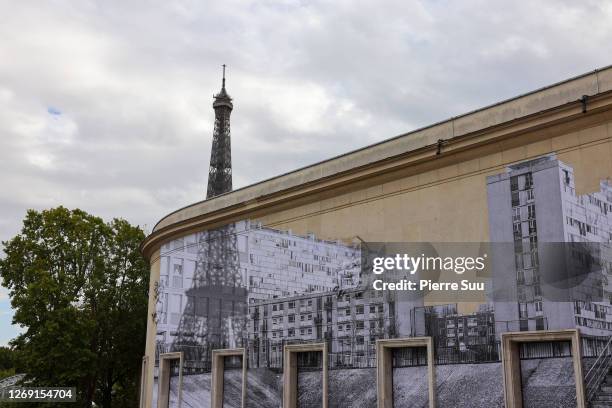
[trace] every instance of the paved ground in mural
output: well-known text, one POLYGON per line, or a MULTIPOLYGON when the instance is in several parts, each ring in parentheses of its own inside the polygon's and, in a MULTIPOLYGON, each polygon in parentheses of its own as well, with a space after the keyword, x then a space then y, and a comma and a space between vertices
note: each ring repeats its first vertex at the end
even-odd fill
MULTIPOLYGON (((442 408, 503 408, 503 392, 501 363, 486 363, 436 366, 436 377, 438 406, 442 408)), ((556 359, 526 360, 521 362, 525 407, 542 408, 574 407, 575 388, 571 358, 554 358, 556 359)), ((332 370, 329 374, 330 408, 372 408, 376 406, 376 372, 374 368, 362 369, 332 370)), ((394 368, 394 406, 405 408, 427 408, 427 367, 394 368)), ((282 384, 282 374, 263 368, 248 370, 247 383, 248 408, 281 408, 282 384)), ((183 376, 183 408, 210 408, 210 374, 183 376)), ((311 407, 320 406, 321 390, 321 375, 317 372, 300 373, 300 407, 311 407)), ((225 408, 239 407, 240 395, 241 370, 233 370, 225 373, 225 408)), ((177 377, 172 377, 170 398, 172 407, 177 398, 177 377)), ((589 362, 585 362, 585 371, 590 366, 589 362)))
POLYGON ((557 359, 540 359, 521 361, 521 372, 523 387, 523 393, 524 405, 527 407, 543 407, 547 408, 566 407, 571 407, 576 406, 575 401, 575 385, 574 372, 571 358, 561 358, 557 359))

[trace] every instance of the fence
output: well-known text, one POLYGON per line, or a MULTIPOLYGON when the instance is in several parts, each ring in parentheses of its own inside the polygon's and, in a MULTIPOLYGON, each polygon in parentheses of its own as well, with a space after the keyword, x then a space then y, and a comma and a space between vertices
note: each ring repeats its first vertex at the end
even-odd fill
POLYGON ((450 347, 439 346, 434 349, 435 360, 434 364, 440 365, 451 364, 470 364, 496 362, 500 361, 501 350, 499 340, 492 343, 450 347))
MULTIPOLYGON (((240 344, 247 349, 248 368, 266 368, 281 371, 283 366, 283 350, 285 345, 326 341, 328 345, 328 369, 375 368, 376 364, 375 340, 360 342, 345 338, 328 338, 326 339, 298 340, 245 340, 240 344)), ((491 363, 500 361, 501 351, 500 341, 483 344, 464 345, 449 347, 438 345, 434 347, 434 365, 491 363)), ((174 351, 183 351, 183 374, 209 372, 211 368, 211 353, 213 348, 224 348, 193 345, 172 346, 159 344, 157 348, 156 365, 159 354, 174 351)), ((539 342, 520 344, 520 359, 530 359, 571 357, 571 347, 569 342, 539 342)), ((402 349, 394 355, 394 366, 403 367, 423 365, 427 363, 425 350, 417 350, 402 349)), ((610 337, 581 336, 582 357, 595 358, 607 348, 610 337)), ((309 365, 304 361, 304 367, 309 365)))

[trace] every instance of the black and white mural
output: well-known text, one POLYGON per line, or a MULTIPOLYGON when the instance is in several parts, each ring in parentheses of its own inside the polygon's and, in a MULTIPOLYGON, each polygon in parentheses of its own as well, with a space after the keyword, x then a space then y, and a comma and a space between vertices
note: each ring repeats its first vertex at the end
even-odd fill
MULTIPOLYGON (((608 278, 612 273, 609 248, 612 242, 612 184, 602 180, 600 191, 584 195, 577 194, 572 167, 551 155, 511 166, 501 173, 483 179, 488 194, 490 242, 508 245, 507 259, 496 258, 484 300, 469 313, 462 313, 456 302, 433 305, 423 298, 407 301, 393 291, 374 291, 364 273, 363 252, 369 250, 357 239, 353 242, 336 241, 269 228, 249 219, 208 231, 193 233, 163 245, 160 255, 160 276, 155 317, 157 330, 157 354, 182 351, 184 358, 182 372, 182 407, 210 407, 210 358, 212 349, 244 347, 247 351, 247 361, 227 366, 224 381, 224 407, 240 406, 241 364, 247 364, 247 398, 249 407, 281 407, 284 346, 291 343, 327 342, 328 352, 330 408, 376 406, 376 340, 408 336, 430 336, 434 337, 437 407, 503 407, 503 384, 500 357, 500 334, 507 331, 579 328, 582 334, 585 374, 612 332, 612 310, 608 278), (546 243, 597 243, 596 277, 573 286, 566 298, 558 299, 547 292, 543 251, 546 243), (500 284, 510 296, 504 300, 491 295, 500 284)), ((567 407, 574 403, 570 348, 551 344, 521 353, 525 407, 567 407)), ((404 353, 393 360, 393 394, 396 407, 427 407, 428 401, 426 354, 404 353)), ((300 359, 298 406, 318 407, 321 400, 321 366, 319 359, 300 359)), ((178 405, 178 367, 170 382, 170 406, 178 405)))

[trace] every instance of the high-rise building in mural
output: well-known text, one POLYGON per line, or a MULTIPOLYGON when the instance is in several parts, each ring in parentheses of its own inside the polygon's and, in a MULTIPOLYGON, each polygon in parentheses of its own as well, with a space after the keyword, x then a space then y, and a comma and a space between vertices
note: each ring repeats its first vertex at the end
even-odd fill
MULTIPOLYGON (((338 242, 318 239, 313 235, 299 236, 287 231, 275 230, 247 220, 235 223, 236 263, 237 272, 235 281, 246 287, 248 302, 252 304, 258 301, 283 298, 296 295, 325 292, 355 287, 359 283, 360 248, 338 242)), ((233 311, 236 304, 210 302, 216 295, 207 292, 207 287, 215 285, 223 277, 204 273, 211 265, 202 265, 205 261, 203 255, 211 250, 204 247, 210 239, 210 232, 199 232, 170 242, 162 246, 160 262, 160 280, 161 294, 157 309, 159 320, 157 328, 157 340, 162 345, 181 342, 201 348, 205 344, 208 310, 219 305, 233 311), (186 343, 187 335, 181 331, 193 326, 186 334, 194 333, 190 343, 186 343), (188 319, 194 321, 186 325, 188 319)), ((225 301, 229 300, 227 294, 219 293, 225 301)))
POLYGON ((612 185, 607 181, 601 181, 600 191, 582 195, 577 194, 573 168, 551 155, 509 166, 507 172, 487 178, 491 243, 513 243, 513 248, 505 251, 496 261, 493 279, 494 284, 511 294, 503 301, 495 301, 496 334, 509 331, 579 328, 585 335, 609 335, 612 331, 612 309, 607 281, 612 272, 610 253, 612 242, 612 185), (549 273, 563 273, 565 270, 575 274, 563 281, 551 282, 549 273), (576 273, 576 261, 588 264, 582 272, 576 273), (592 263, 585 262, 589 256, 594 258, 592 263))

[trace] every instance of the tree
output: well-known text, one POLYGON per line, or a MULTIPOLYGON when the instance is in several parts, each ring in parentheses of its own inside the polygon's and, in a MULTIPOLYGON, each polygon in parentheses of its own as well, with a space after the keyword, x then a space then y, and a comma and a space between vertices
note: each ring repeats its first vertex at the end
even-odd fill
POLYGON ((5 256, 0 262, 0 275, 9 291, 12 306, 15 310, 14 323, 21 325, 25 331, 12 341, 19 367, 26 373, 25 381, 34 386, 57 386, 76 387, 79 406, 91 407, 93 401, 98 407, 132 407, 137 405, 138 380, 145 343, 148 295, 148 265, 139 252, 139 244, 144 238, 144 231, 119 218, 108 223, 83 211, 59 207, 39 212, 32 210, 28 211, 20 234, 3 243, 5 256))
POLYGON ((10 348, 6 347, 0 347, 0 380, 5 379, 3 378, 9 377, 15 374, 15 361, 14 352, 10 348))

